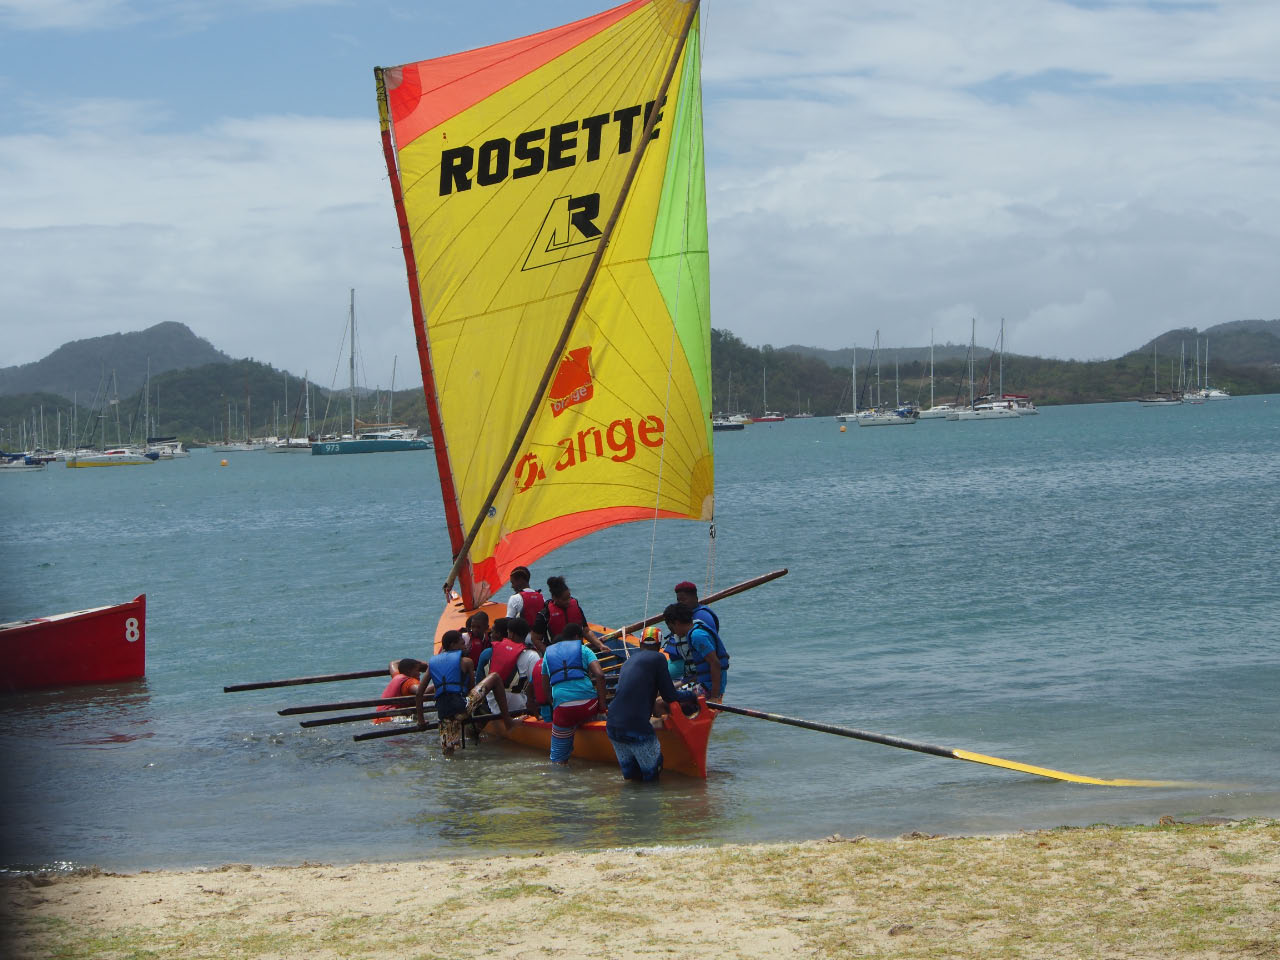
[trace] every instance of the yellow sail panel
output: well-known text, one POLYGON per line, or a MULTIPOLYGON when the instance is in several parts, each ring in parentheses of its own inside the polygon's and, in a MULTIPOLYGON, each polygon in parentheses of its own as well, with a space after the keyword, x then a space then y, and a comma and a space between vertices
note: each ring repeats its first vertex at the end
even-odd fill
POLYGON ((657 516, 707 518, 712 515, 708 285, 697 44, 680 42, 690 6, 683 0, 628 3, 595 18, 491 48, 385 71, 390 118, 421 303, 424 377, 434 378, 445 461, 463 528, 477 519, 510 451, 620 195, 650 112, 657 109, 655 128, 579 318, 517 457, 469 551, 475 604, 499 589, 511 568, 603 526, 657 516), (676 78, 661 105, 654 102, 674 58, 676 78))

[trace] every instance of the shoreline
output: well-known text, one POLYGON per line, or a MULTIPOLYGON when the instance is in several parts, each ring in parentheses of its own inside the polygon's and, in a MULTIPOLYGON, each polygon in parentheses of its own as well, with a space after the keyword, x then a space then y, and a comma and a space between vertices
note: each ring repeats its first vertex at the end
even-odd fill
POLYGON ((1091 956, 1227 958, 1280 956, 1280 819, 1186 823, 1166 819, 1154 826, 1065 827, 991 836, 904 835, 896 839, 830 837, 797 843, 625 848, 605 851, 265 867, 234 863, 194 870, 109 873, 91 867, 68 873, 9 874, 0 878, 8 937, 6 956, 16 958, 158 957, 558 957, 705 957, 709 954, 775 960, 779 955, 900 957, 1091 956))

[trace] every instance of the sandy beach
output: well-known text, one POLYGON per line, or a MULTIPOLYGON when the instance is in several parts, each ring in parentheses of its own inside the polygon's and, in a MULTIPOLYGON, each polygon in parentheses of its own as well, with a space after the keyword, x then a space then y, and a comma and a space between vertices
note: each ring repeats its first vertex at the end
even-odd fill
POLYGON ((905 836, 891 840, 833 837, 796 844, 632 849, 473 859, 273 867, 233 864, 192 871, 10 875, 3 880, 10 958, 346 958, 510 957, 515 958, 776 957, 1280 957, 1280 820, 1180 824, 1167 820, 1149 827, 1066 828, 992 837, 905 836))

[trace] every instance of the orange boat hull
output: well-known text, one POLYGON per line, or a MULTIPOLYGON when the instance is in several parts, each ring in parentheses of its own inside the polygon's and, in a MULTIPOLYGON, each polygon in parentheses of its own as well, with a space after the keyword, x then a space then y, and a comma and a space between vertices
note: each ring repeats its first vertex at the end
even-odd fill
MULTIPOLYGON (((663 769, 698 778, 706 778, 706 752, 716 713, 705 708, 705 703, 700 700, 698 712, 688 718, 676 708, 663 722, 663 726, 656 730, 663 753, 663 769)), ((549 755, 552 724, 527 716, 515 719, 512 730, 506 731, 498 721, 485 724, 484 731, 549 755)), ((577 728, 572 757, 595 762, 617 763, 616 755, 606 734, 604 721, 592 721, 577 728)), ((437 640, 447 630, 464 628, 468 617, 476 611, 463 609, 460 600, 446 604, 439 621, 436 634, 437 640)), ((493 620, 506 615, 505 605, 490 601, 481 608, 493 620)), ((631 645, 638 645, 638 639, 629 635, 624 639, 631 645)), ((593 624, 593 630, 602 631, 607 629, 593 624)))

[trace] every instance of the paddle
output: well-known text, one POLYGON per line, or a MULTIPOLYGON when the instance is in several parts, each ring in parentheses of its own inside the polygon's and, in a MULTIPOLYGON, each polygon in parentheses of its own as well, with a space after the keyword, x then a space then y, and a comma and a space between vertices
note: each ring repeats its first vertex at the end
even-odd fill
MULTIPOLYGON (((412 733, 425 732, 438 729, 440 721, 435 721, 410 727, 398 724, 391 729, 372 731, 352 736, 353 741, 360 742, 369 740, 399 736, 412 733)), ((487 715, 482 717, 474 718, 479 722, 488 722, 499 718, 495 715, 491 716, 487 715)), ((509 715, 513 718, 524 715, 524 711, 514 711, 509 715)))
POLYGON ((346 714, 338 716, 300 721, 300 726, 306 728, 373 720, 401 716, 410 716, 414 714, 416 709, 412 706, 388 710, 357 714, 346 714))
POLYGON ((846 727, 810 721, 709 701, 707 706, 715 710, 881 744, 947 758, 957 759, 1004 768, 1057 780, 1093 785, 1143 787, 1175 787, 1193 785, 1184 782, 1129 779, 1100 779, 1017 762, 962 750, 911 741, 896 737, 868 732, 846 727))
MULTIPOLYGON (((707 605, 738 594, 788 574, 788 569, 784 568, 743 582, 699 599, 700 604, 707 605)), ((626 634, 630 634, 661 621, 665 618, 661 612, 646 619, 598 636, 601 641, 606 641, 626 634)))
MULTIPOLYGON (((416 700, 414 695, 386 698, 377 698, 284 708, 276 712, 281 716, 288 716, 300 714, 332 711, 377 706, 412 706, 416 700)), ((433 702, 435 698, 427 698, 427 702, 433 702)))
POLYGON ((351 679, 365 679, 388 676, 387 667, 377 670, 365 671, 305 677, 250 683, 235 684, 223 687, 224 692, 239 692, 280 687, 307 684, 333 682, 351 679))

